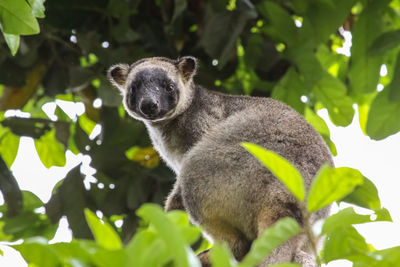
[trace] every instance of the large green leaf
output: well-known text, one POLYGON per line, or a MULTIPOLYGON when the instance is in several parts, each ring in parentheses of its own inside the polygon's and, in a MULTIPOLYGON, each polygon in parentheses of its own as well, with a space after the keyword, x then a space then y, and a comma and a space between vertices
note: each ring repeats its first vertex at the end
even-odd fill
POLYGON ((250 267, 255 266, 258 264, 276 248, 281 244, 300 232, 300 227, 297 222, 293 219, 288 217, 281 219, 272 226, 266 229, 262 235, 257 239, 253 243, 249 252, 238 266, 241 267, 250 267))
POLYGON ((85 209, 85 216, 88 224, 95 238, 97 243, 101 246, 107 249, 114 250, 122 248, 122 244, 120 239, 118 235, 111 226, 105 223, 102 223, 99 218, 88 209, 85 209))
POLYGON ((233 256, 227 245, 225 243, 223 244, 216 243, 211 250, 210 254, 210 258, 213 267, 226 267, 235 266, 235 261, 233 256))
POLYGON ((174 261, 177 266, 200 266, 198 261, 191 262, 192 257, 189 255, 194 253, 190 249, 186 244, 184 238, 179 230, 176 225, 173 224, 163 212, 161 208, 154 204, 144 204, 137 212, 137 214, 147 221, 151 223, 154 227, 163 241, 166 245, 170 255, 174 261))
POLYGON ((386 87, 384 90, 379 93, 373 101, 370 108, 367 121, 366 130, 367 133, 372 139, 379 140, 383 139, 393 134, 397 133, 400 129, 400 101, 389 101, 389 91, 386 87))
POLYGON ((354 115, 353 102, 351 98, 346 95, 347 88, 340 80, 325 72, 322 78, 313 90, 313 92, 317 100, 321 102, 328 110, 329 115, 333 123, 338 126, 345 126, 349 125, 352 121, 354 115))
POLYGON ((321 251, 323 261, 327 262, 338 259, 357 259, 360 255, 364 255, 370 252, 369 247, 366 242, 364 237, 359 234, 353 226, 343 227, 337 228, 332 232, 327 235, 322 252, 321 251))
POLYGON ((312 212, 316 211, 342 198, 351 192, 355 187, 363 182, 363 177, 361 173, 357 170, 345 167, 336 168, 332 168, 327 165, 323 165, 317 174, 312 184, 308 195, 307 206, 308 210, 312 212))
POLYGON ((40 29, 37 21, 33 15, 30 8, 28 3, 23 0, 0 0, 0 21, 2 25, 2 29, 4 33, 10 34, 23 35, 35 34, 39 33, 40 29))
POLYGON ((346 227, 355 224, 359 224, 377 221, 391 221, 391 218, 386 216, 378 216, 383 212, 377 211, 375 215, 377 215, 375 219, 373 219, 372 215, 362 215, 358 214, 354 211, 353 207, 348 207, 348 208, 341 210, 337 213, 329 217, 325 220, 323 225, 321 234, 326 234, 335 230, 341 227, 346 227))
POLYGON ((345 202, 357 205, 364 208, 367 208, 375 210, 381 208, 381 205, 378 193, 378 191, 376 187, 370 180, 365 177, 363 178, 363 182, 362 184, 357 186, 351 193, 341 200, 339 201, 344 202, 345 202))
POLYGON ((305 195, 305 191, 304 182, 302 177, 299 171, 290 163, 286 159, 272 151, 263 148, 257 145, 249 143, 242 143, 242 146, 247 149, 247 150, 267 167, 289 190, 301 203, 304 199, 305 195))
POLYGON ((64 166, 66 162, 65 151, 63 145, 58 142, 55 137, 55 130, 51 130, 40 138, 39 140, 35 140, 35 146, 38 154, 43 164, 47 168, 54 166, 64 166))

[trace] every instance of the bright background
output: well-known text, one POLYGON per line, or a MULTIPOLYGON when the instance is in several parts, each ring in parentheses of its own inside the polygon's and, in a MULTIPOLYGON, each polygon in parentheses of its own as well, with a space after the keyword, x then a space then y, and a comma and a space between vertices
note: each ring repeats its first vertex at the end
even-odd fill
MULTIPOLYGON (((336 167, 345 166, 358 169, 377 186, 382 205, 390 211, 394 222, 378 222, 356 226, 360 233, 366 238, 367 242, 372 244, 377 250, 400 245, 400 180, 400 133, 379 141, 375 141, 364 135, 359 127, 358 116, 355 116, 352 124, 346 127, 337 127, 330 123, 326 110, 321 110, 319 113, 327 122, 331 132, 331 139, 336 145, 339 154, 335 159, 336 167)), ((88 174, 93 174, 94 170, 90 166, 90 157, 80 154, 76 155, 67 151, 67 163, 65 167, 53 167, 46 169, 41 163, 31 138, 23 137, 20 142, 19 152, 11 169, 17 180, 21 189, 31 191, 45 202, 50 199, 52 190, 56 183, 65 177, 70 169, 82 162, 82 171, 88 174)), ((4 251, 4 256, 0 256, 0 266, 11 267, 26 267, 27 265, 22 258, 19 253, 1 244, 0 249, 4 251)), ((66 220, 64 217, 60 222, 60 226, 52 242, 70 241, 72 237, 66 220)), ((332 262, 326 266, 333 267, 342 267, 351 266, 350 262, 341 260, 332 262)), ((371 213, 361 208, 355 208, 357 212, 365 214, 371 213)), ((336 213, 339 207, 333 206, 332 212, 336 213)))

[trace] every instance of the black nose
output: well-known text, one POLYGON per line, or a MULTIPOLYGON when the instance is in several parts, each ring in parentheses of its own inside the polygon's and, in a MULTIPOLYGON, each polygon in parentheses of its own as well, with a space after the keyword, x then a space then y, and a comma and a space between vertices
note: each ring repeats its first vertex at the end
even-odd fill
POLYGON ((159 112, 159 108, 158 104, 154 101, 150 99, 146 99, 142 100, 139 107, 141 112, 145 115, 149 117, 155 117, 159 112))

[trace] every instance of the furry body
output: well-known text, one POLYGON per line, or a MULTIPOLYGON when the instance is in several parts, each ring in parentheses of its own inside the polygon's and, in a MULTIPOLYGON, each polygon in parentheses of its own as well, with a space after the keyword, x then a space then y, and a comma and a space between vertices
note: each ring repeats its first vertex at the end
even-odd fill
MULTIPOLYGON (((240 146, 240 142, 251 142, 274 151, 287 159, 298 168, 305 180, 306 190, 311 185, 312 179, 320 167, 325 163, 333 165, 332 157, 322 138, 297 112, 280 102, 267 98, 232 96, 210 91, 195 84, 192 78, 196 71, 196 62, 194 58, 186 57, 176 61, 162 58, 150 58, 134 64, 127 69, 126 65, 116 65, 109 70, 110 80, 123 91, 125 108, 134 117, 143 121, 147 128, 155 148, 177 175, 176 183, 166 202, 165 210, 183 209, 188 212, 192 222, 201 225, 214 240, 227 242, 236 258, 240 261, 249 250, 252 242, 267 228, 283 217, 294 217, 302 226, 303 220, 297 201, 281 183, 256 159, 240 146), (165 97, 156 92, 141 97, 129 95, 130 84, 138 84, 138 73, 150 72, 148 79, 133 87, 139 92, 149 92, 150 88, 164 87, 168 92, 168 105, 163 103, 165 97), (154 82, 155 77, 160 70, 165 73, 171 86, 164 86, 165 82, 154 82), (170 110, 163 112, 161 106, 175 106, 170 110), (172 87, 178 91, 173 94, 167 89, 172 87), (151 109, 145 104, 150 101, 154 103, 151 109)), ((294 261, 305 264, 306 260, 303 255, 309 256, 300 249, 306 245, 302 236, 298 236, 285 243, 264 260, 263 265, 294 261)), ((328 215, 328 207, 312 215, 310 219, 312 223, 328 215)), ((208 263, 207 254, 203 253, 200 257, 205 267, 208 263)))

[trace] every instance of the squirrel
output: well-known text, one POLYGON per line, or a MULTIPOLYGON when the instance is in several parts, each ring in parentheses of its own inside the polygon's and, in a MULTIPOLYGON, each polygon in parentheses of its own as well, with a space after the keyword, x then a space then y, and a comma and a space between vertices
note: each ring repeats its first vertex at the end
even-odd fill
MULTIPOLYGON (((202 226, 205 232, 216 241, 226 242, 237 260, 242 260, 251 247, 252 242, 268 228, 283 217, 292 217, 302 226, 304 222, 299 204, 295 198, 273 174, 241 146, 240 142, 250 142, 271 150, 289 160, 302 173, 307 191, 309 189, 313 178, 324 163, 333 166, 332 156, 323 139, 307 121, 293 109, 286 105, 270 98, 241 96, 234 96, 208 90, 195 83, 193 79, 198 67, 197 58, 186 56, 175 60, 161 57, 145 58, 131 64, 117 64, 108 69, 108 79, 122 92, 124 108, 131 117, 144 122, 154 147, 166 163, 176 174, 176 182, 165 203, 165 211, 180 209, 187 212, 192 223, 202 226)), ((304 250, 308 245, 305 236, 299 235, 282 244, 265 259, 260 266, 286 262, 295 262, 308 266, 315 266, 312 256, 304 250)), ((318 220, 328 216, 329 206, 312 214, 309 219, 311 224, 318 220)), ((197 255, 204 266, 210 266, 208 250, 197 255)))

